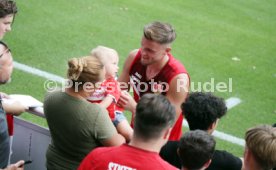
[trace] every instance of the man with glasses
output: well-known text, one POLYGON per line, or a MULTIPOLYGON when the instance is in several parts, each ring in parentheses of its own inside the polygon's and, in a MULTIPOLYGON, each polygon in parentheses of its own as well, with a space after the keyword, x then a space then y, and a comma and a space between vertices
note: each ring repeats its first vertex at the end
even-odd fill
POLYGON ((0 84, 5 84, 10 81, 12 72, 13 70, 13 60, 12 56, 8 47, 4 42, 0 41, 0 84))
MULTIPOLYGON (((6 103, 2 104, 2 98, 6 98, 9 96, 4 93, 0 93, 0 168, 4 168, 8 165, 10 150, 10 141, 8 131, 6 116, 6 112, 8 113, 12 113, 17 115, 25 111, 27 108, 18 103, 14 103, 11 105, 6 103)), ((4 37, 7 32, 11 31, 11 26, 13 22, 15 14, 17 13, 17 8, 15 2, 11 0, 0 0, 0 41, 4 37)), ((12 73, 13 66, 12 62, 13 60, 9 49, 5 43, 1 42, 0 45, 0 84, 4 84, 8 82, 12 73)))
MULTIPOLYGON (((7 164, 9 161, 10 145, 11 147, 13 128, 13 115, 19 115, 27 109, 27 108, 18 102, 10 103, 8 103, 2 102, 2 98, 9 98, 9 97, 6 93, 0 92, 0 124, 0 168, 4 168, 7 164)), ((4 84, 8 83, 11 79, 11 75, 13 70, 13 59, 9 49, 7 45, 1 41, 0 42, 0 84, 4 84)))

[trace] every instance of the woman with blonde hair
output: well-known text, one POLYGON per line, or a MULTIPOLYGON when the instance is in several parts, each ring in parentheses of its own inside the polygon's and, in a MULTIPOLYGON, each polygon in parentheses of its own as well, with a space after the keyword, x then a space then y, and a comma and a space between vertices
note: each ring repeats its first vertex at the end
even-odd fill
POLYGON ((68 61, 68 67, 67 77, 69 80, 69 86, 63 91, 58 91, 50 93, 45 97, 44 104, 44 111, 52 138, 52 142, 49 146, 46 155, 47 163, 46 161, 47 169, 56 170, 63 170, 76 169, 84 157, 93 149, 100 146, 114 146, 119 145, 125 142, 124 138, 118 134, 109 117, 107 111, 96 104, 92 104, 87 101, 86 98, 91 95, 104 79, 105 72, 103 64, 95 56, 85 56, 87 57, 73 58, 68 61))

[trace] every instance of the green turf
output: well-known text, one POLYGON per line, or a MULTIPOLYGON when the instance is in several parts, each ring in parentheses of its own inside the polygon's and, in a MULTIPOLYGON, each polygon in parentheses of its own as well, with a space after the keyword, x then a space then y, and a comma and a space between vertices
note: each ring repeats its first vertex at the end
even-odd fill
MULTIPOLYGON (((233 79, 233 92, 215 92, 216 95, 226 98, 233 97, 238 97, 242 100, 241 104, 231 110, 220 122, 217 130, 242 138, 246 129, 258 124, 271 124, 276 122, 275 94, 276 76, 276 62, 275 53, 276 35, 275 31, 276 25, 276 1, 266 0, 254 0, 250 1, 242 0, 229 1, 225 0, 175 0, 171 1, 159 0, 130 0, 126 1, 120 0, 103 0, 99 1, 87 0, 78 1, 66 0, 30 0, 26 1, 17 1, 19 12, 14 23, 12 32, 7 35, 4 39, 12 49, 14 60, 41 69, 60 76, 64 76, 66 71, 66 62, 69 58, 88 54, 92 48, 98 45, 105 45, 116 49, 120 55, 120 64, 121 68, 129 51, 140 46, 143 25, 154 20, 166 21, 174 25, 177 31, 177 38, 173 46, 172 54, 182 62, 189 71, 193 83, 210 81, 212 77, 217 82, 227 82, 229 77, 233 79), (232 61, 233 56, 240 59, 240 61, 232 61)), ((22 93, 31 94, 42 101, 45 91, 43 85, 45 79, 15 70, 12 83, 5 86, 1 86, 1 90, 10 93, 22 93)), ((242 147, 218 139, 218 148, 229 150, 238 156, 242 156, 242 147)), ((23 118, 45 125, 44 121, 24 113, 23 118)))

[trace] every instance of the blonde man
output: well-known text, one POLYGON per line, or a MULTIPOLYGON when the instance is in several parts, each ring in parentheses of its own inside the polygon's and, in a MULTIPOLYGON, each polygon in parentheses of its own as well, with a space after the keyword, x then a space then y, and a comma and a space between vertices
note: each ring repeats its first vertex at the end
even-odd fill
POLYGON ((176 108, 176 121, 174 124, 169 140, 179 140, 182 134, 182 125, 183 117, 181 113, 181 105, 188 93, 189 83, 189 76, 184 66, 177 60, 174 57, 171 53, 171 46, 176 37, 176 33, 174 28, 170 24, 156 21, 146 25, 144 28, 140 48, 132 51, 130 53, 124 64, 123 70, 118 80, 122 84, 129 90, 129 85, 132 85, 134 93, 134 101, 130 93, 122 93, 119 102, 126 109, 132 111, 132 126, 135 115, 135 110, 137 103, 144 94, 151 93, 160 93, 166 97, 176 108))

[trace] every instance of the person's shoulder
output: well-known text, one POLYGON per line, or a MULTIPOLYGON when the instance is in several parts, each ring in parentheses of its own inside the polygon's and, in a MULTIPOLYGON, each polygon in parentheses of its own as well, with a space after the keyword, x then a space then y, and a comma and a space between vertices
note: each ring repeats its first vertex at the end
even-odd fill
POLYGON ((216 157, 231 158, 239 158, 235 156, 229 152, 222 150, 215 150, 214 155, 216 157))
POLYGON ((135 49, 131 51, 130 52, 128 57, 134 59, 137 54, 139 50, 140 49, 135 49))
POLYGON ((108 155, 105 153, 109 153, 109 155, 114 154, 114 152, 118 152, 119 151, 123 149, 121 149, 123 145, 119 146, 116 146, 102 147, 95 148, 94 150, 90 152, 91 155, 89 156, 93 155, 91 156, 96 155, 97 157, 106 156, 108 155))
POLYGON ((160 168, 157 169, 171 170, 175 170, 179 169, 177 168, 176 167, 172 165, 160 158, 159 164, 160 162, 160 168))
POLYGON ((178 60, 171 55, 169 59, 168 66, 169 66, 175 70, 178 70, 182 72, 187 72, 186 68, 185 67, 182 63, 182 62, 178 60))
POLYGON ((94 149, 87 155, 87 157, 90 161, 90 159, 98 160, 96 159, 101 159, 101 158, 106 156, 108 154, 105 154, 110 152, 108 151, 113 149, 113 147, 98 147, 94 149))
POLYGON ((169 56, 172 62, 175 62, 181 65, 183 65, 181 61, 178 59, 182 57, 175 57, 172 53, 168 53, 169 56))
POLYGON ((60 91, 55 91, 51 92, 46 92, 45 96, 44 97, 44 101, 51 100, 53 99, 51 98, 58 98, 64 94, 64 92, 60 91))
POLYGON ((238 157, 237 157, 230 153, 226 151, 219 150, 215 150, 212 160, 211 164, 210 165, 207 169, 208 170, 222 169, 229 170, 227 169, 236 170, 241 169, 242 165, 242 160, 238 157))
POLYGON ((63 92, 59 90, 55 90, 55 91, 46 92, 45 96, 47 97, 48 96, 52 96, 59 95, 63 94, 63 92))
POLYGON ((136 57, 138 52, 139 52, 139 49, 134 49, 136 50, 132 50, 129 54, 125 61, 124 66, 124 72, 127 73, 128 73, 128 72, 136 57))
POLYGON ((175 153, 174 152, 176 153, 176 151, 179 145, 179 141, 169 141, 161 148, 160 155, 166 154, 171 152, 175 153))
POLYGON ((84 101, 82 102, 84 106, 85 104, 85 106, 86 107, 82 106, 85 110, 92 111, 95 113, 100 114, 104 113, 105 111, 106 113, 106 109, 105 109, 98 104, 96 103, 92 103, 88 101, 84 101))
POLYGON ((97 147, 99 148, 95 148, 91 153, 95 154, 99 154, 107 151, 110 150, 114 149, 114 147, 97 147))
POLYGON ((149 155, 143 155, 148 157, 144 158, 146 159, 138 160, 144 162, 143 168, 146 169, 150 169, 167 170, 176 170, 177 168, 161 158, 160 156, 156 155, 157 156, 149 155))
POLYGON ((133 60, 134 60, 136 56, 139 51, 139 49, 135 49, 131 51, 128 56, 126 60, 127 63, 131 64, 133 60))

